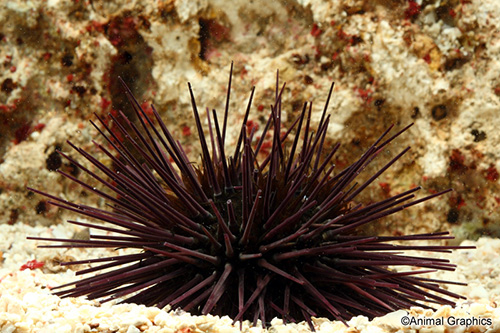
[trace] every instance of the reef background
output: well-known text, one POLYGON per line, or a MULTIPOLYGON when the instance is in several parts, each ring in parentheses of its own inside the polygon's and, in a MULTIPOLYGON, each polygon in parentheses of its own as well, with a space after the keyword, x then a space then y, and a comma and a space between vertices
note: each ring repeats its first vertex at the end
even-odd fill
MULTIPOLYGON (((0 110, 0 223, 56 223, 66 219, 68 214, 47 205, 44 199, 27 191, 25 186, 32 186, 69 199, 91 204, 103 205, 53 171, 59 168, 82 179, 87 179, 86 175, 59 157, 55 150, 70 151, 66 138, 95 153, 90 140, 97 135, 87 120, 121 110, 130 117, 131 111, 116 77, 121 76, 132 89, 147 110, 152 102, 185 144, 196 140, 186 82, 192 81, 200 109, 207 107, 223 110, 230 61, 235 63, 230 120, 230 134, 237 132, 251 86, 258 86, 250 118, 251 125, 262 128, 274 93, 275 72, 279 69, 281 82, 288 82, 284 97, 285 122, 290 123, 307 99, 315 102, 313 122, 317 122, 331 81, 336 83, 330 110, 333 116, 328 141, 344 143, 335 161, 339 169, 357 157, 391 123, 400 128, 414 121, 415 126, 388 149, 392 156, 407 145, 413 146, 411 152, 381 177, 365 196, 380 198, 420 183, 428 193, 450 187, 455 190, 452 194, 385 220, 385 228, 392 233, 433 231, 451 228, 459 238, 473 238, 484 233, 497 236, 500 198, 498 183, 499 154, 500 72, 498 57, 500 50, 499 27, 500 3, 492 1, 302 1, 234 1, 162 1, 137 1, 126 4, 104 1, 12 1, 0 14, 0 58, 4 69, 1 75, 0 110)), ((229 145, 236 137, 229 135, 229 145)), ((198 156, 193 146, 191 156, 198 156)))
MULTIPOLYGON (((414 122, 414 126, 388 149, 392 156, 409 144, 413 148, 404 158, 377 180, 365 195, 374 199, 402 191, 415 184, 422 185, 427 193, 451 187, 455 192, 384 221, 384 226, 390 233, 432 231, 450 229, 462 240, 485 234, 498 237, 500 194, 498 180, 500 164, 500 62, 500 2, 492 0, 361 1, 357 0, 235 1, 208 0, 188 1, 49 1, 9 1, 0 11, 0 123, 0 224, 35 223, 53 224, 70 217, 26 190, 30 186, 88 204, 103 204, 53 171, 59 168, 86 180, 87 176, 58 157, 56 150, 71 151, 66 139, 95 153, 90 140, 97 136, 87 120, 122 110, 126 114, 131 114, 117 77, 121 75, 147 110, 152 102, 185 144, 196 140, 186 82, 191 81, 201 110, 208 107, 223 111, 230 61, 235 66, 229 123, 239 127, 252 84, 258 86, 250 118, 252 126, 262 128, 274 91, 276 70, 280 70, 281 82, 287 82, 284 98, 285 122, 289 124, 306 100, 314 100, 313 123, 318 121, 331 82, 336 81, 330 109, 332 116, 328 143, 343 143, 335 161, 339 168, 355 159, 391 123, 400 128, 414 122)), ((235 136, 229 135, 227 144, 234 144, 235 136)))

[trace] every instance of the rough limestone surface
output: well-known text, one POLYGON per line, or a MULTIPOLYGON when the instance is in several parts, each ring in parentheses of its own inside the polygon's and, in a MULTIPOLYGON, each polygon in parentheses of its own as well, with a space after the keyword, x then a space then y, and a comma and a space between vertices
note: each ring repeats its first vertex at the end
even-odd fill
MULTIPOLYGON (((59 260, 99 255, 86 250, 52 251, 36 249, 36 243, 24 240, 27 234, 51 234, 62 238, 85 232, 63 222, 76 216, 47 204, 45 199, 25 189, 30 186, 78 203, 104 207, 105 203, 54 171, 59 169, 93 185, 97 183, 76 167, 58 156, 57 149, 76 157, 66 139, 85 149, 105 163, 110 163, 91 142, 98 134, 88 121, 122 111, 128 116, 132 114, 117 77, 124 79, 146 110, 152 102, 195 162, 199 154, 195 132, 186 82, 191 81, 199 106, 223 110, 230 62, 235 61, 227 145, 234 145, 252 85, 257 87, 250 119, 253 125, 262 130, 274 95, 276 69, 285 85, 283 125, 289 127, 305 101, 314 101, 312 124, 318 123, 331 81, 336 83, 329 110, 332 116, 326 143, 342 145, 334 162, 340 167, 353 161, 392 123, 399 129, 413 122, 413 127, 386 149, 392 157, 407 146, 413 148, 368 188, 363 198, 370 202, 421 184, 423 195, 453 187, 454 192, 383 220, 374 230, 392 234, 450 230, 460 241, 473 242, 479 250, 458 252, 452 259, 461 267, 448 278, 470 283, 468 288, 456 286, 468 298, 455 309, 445 307, 432 314, 414 308, 412 314, 456 316, 466 313, 492 317, 495 324, 490 328, 416 327, 403 329, 397 323, 402 313, 392 313, 386 318, 352 318, 350 328, 324 319, 316 319, 317 331, 410 332, 497 331, 500 324, 498 279, 500 185, 498 181, 500 166, 500 4, 498 0, 338 0, 246 1, 200 0, 124 1, 84 0, 10 0, 0 7, 0 152, 0 328, 2 332, 54 331, 187 332, 237 332, 230 318, 193 317, 186 313, 125 305, 103 305, 79 299, 60 299, 50 295, 49 287, 74 279, 73 271, 58 267, 59 260), (44 263, 43 269, 18 270, 32 259, 44 263)), ((282 332, 308 331, 306 324, 284 326, 275 318, 272 329, 282 332)), ((247 332, 261 331, 246 324, 247 332)))

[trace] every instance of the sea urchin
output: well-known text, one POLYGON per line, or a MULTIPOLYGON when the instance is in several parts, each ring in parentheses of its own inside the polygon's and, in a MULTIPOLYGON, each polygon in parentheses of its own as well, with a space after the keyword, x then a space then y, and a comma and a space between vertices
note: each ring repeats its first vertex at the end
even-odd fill
POLYGON ((400 245, 406 241, 451 239, 447 232, 394 236, 367 236, 357 232, 360 227, 447 192, 440 192, 414 201, 418 187, 368 205, 356 202, 359 194, 410 149, 405 149, 363 183, 357 185, 356 178, 380 153, 383 149, 410 126, 389 137, 390 127, 351 165, 337 172, 331 161, 340 144, 326 151, 325 142, 330 116, 326 114, 332 86, 316 130, 311 127, 312 103, 305 103, 300 114, 287 131, 282 132, 281 115, 283 86, 280 90, 278 77, 275 97, 266 126, 257 140, 254 128, 246 127, 255 89, 251 93, 234 151, 228 151, 225 140, 226 136, 232 72, 232 64, 222 126, 215 110, 207 113, 209 141, 205 136, 192 88, 188 83, 201 152, 201 166, 191 162, 180 143, 175 140, 153 105, 154 118, 150 119, 124 83, 124 88, 139 121, 135 125, 121 113, 119 118, 109 115, 117 128, 112 130, 106 121, 97 116, 101 127, 92 122, 109 147, 93 142, 114 164, 113 170, 84 150, 67 143, 105 175, 101 177, 64 153, 59 153, 101 183, 108 191, 99 190, 60 170, 59 173, 106 200, 112 211, 69 202, 36 189, 29 189, 50 198, 51 204, 109 224, 68 221, 77 225, 107 231, 107 235, 92 235, 90 240, 29 237, 37 240, 62 242, 62 245, 44 245, 40 247, 87 248, 136 248, 138 253, 60 263, 66 265, 90 263, 99 265, 77 272, 78 275, 94 272, 98 275, 56 287, 56 295, 67 297, 86 296, 90 299, 110 300, 129 296, 125 301, 149 305, 178 307, 196 314, 230 315, 235 321, 247 320, 264 324, 274 317, 281 317, 286 322, 306 320, 312 328, 312 316, 330 317, 345 322, 355 315, 379 316, 394 310, 417 305, 427 307, 426 303, 455 304, 449 299, 462 297, 439 287, 438 283, 457 283, 423 278, 418 275, 436 270, 455 270, 448 260, 404 255, 405 250, 448 252, 456 246, 400 245), (266 136, 271 137, 272 147, 266 157, 259 158, 266 136), (394 266, 420 267, 420 270, 393 270, 394 266))

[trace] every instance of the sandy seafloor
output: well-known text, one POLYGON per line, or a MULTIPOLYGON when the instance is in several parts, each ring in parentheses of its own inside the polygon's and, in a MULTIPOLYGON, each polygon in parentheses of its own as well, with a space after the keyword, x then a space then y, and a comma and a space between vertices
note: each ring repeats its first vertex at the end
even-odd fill
MULTIPOLYGON (((195 131, 192 121, 186 82, 191 81, 200 107, 223 109, 230 61, 235 65, 227 145, 233 145, 252 84, 257 88, 250 120, 262 129, 266 118, 260 113, 272 102, 275 70, 280 69, 281 80, 285 82, 283 123, 288 126, 305 100, 315 101, 312 124, 317 124, 330 82, 336 81, 330 108, 332 118, 326 143, 342 142, 335 162, 341 166, 353 161, 390 123, 399 128, 411 123, 415 125, 386 151, 393 156, 409 144, 413 149, 365 191, 364 198, 369 201, 398 193, 416 184, 421 185, 425 194, 452 187, 453 193, 383 220, 372 229, 387 234, 416 233, 449 230, 457 239, 455 244, 476 245, 477 250, 459 250, 445 256, 458 266, 455 272, 435 273, 438 278, 469 283, 467 287, 449 285, 450 289, 467 297, 454 308, 440 307, 435 313, 412 308, 409 314, 440 318, 491 317, 492 326, 401 326, 400 321, 405 312, 398 311, 370 321, 364 317, 352 318, 347 329, 342 323, 316 318, 314 322, 318 332, 500 332, 500 268, 500 186, 498 182, 500 163, 500 4, 498 0, 356 0, 234 1, 212 0, 115 1, 79 0, 6 0, 0 9, 0 151, 0 332, 238 332, 230 318, 200 317, 142 306, 103 304, 82 299, 61 299, 50 294, 50 287, 76 279, 72 270, 62 269, 57 262, 100 256, 99 250, 37 250, 35 241, 26 241, 26 235, 68 237, 85 232, 63 222, 76 216, 47 205, 45 199, 26 190, 27 185, 84 204, 102 207, 104 203, 64 178, 53 170, 57 168, 88 182, 89 177, 58 157, 54 150, 71 151, 66 142, 67 138, 102 159, 90 142, 98 134, 87 122, 95 116, 128 109, 116 77, 122 76, 145 107, 152 101, 191 155, 198 156, 195 131), (20 270, 34 260, 44 267, 20 270)), ((284 325, 276 318, 268 331, 308 332, 306 323, 284 325)), ((260 332, 262 328, 245 325, 243 331, 260 332)))
MULTIPOLYGON (((24 242, 25 234, 46 237, 69 238, 75 231, 67 224, 53 227, 31 227, 23 225, 15 227, 1 226, 0 247, 10 249, 3 254, 3 264, 0 270, 0 325, 2 332, 219 332, 240 332, 239 323, 234 324, 230 317, 204 316, 193 316, 181 310, 172 311, 168 308, 161 309, 132 304, 99 303, 81 298, 62 299, 50 294, 50 288, 77 279, 71 269, 55 274, 58 269, 57 260, 80 259, 110 255, 107 251, 98 249, 86 250, 74 249, 37 249, 35 242, 24 242), (43 269, 21 269, 22 265, 33 259, 46 264, 43 269)), ((476 245, 476 250, 461 250, 440 256, 459 266, 455 272, 441 272, 425 275, 432 278, 454 281, 468 281, 468 286, 449 285, 447 289, 465 296, 467 300, 460 300, 455 308, 448 306, 437 307, 436 311, 416 307, 406 310, 400 310, 372 320, 362 316, 355 317, 348 321, 349 327, 338 321, 331 321, 325 318, 314 318, 316 332, 496 332, 500 331, 500 288, 498 277, 500 270, 500 239, 482 238, 476 242, 464 241, 461 245, 476 245), (491 325, 472 325, 468 327, 461 325, 452 325, 447 322, 442 325, 402 325, 402 316, 418 318, 442 318, 446 321, 450 318, 482 318, 491 319, 491 325)), ((284 325, 281 319, 274 318, 267 330, 260 326, 252 327, 248 321, 243 323, 243 332, 311 332, 306 322, 284 325)), ((125 254, 124 249, 112 253, 125 254)))

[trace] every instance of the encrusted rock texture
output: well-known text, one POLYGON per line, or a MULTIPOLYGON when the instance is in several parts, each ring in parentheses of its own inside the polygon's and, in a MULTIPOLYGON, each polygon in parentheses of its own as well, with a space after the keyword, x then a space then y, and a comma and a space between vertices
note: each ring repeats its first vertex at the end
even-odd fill
POLYGON ((70 200, 102 207, 104 203, 54 171, 59 169, 94 185, 89 176, 59 156, 57 149, 76 156, 65 140, 69 140, 106 161, 90 141, 99 135, 88 121, 121 111, 134 119, 117 77, 123 78, 148 113, 152 102, 196 162, 198 155, 197 140, 187 87, 188 80, 192 83, 200 110, 210 107, 223 112, 230 64, 234 60, 234 72, 230 106, 228 145, 234 144, 252 85, 257 87, 249 123, 261 130, 264 126, 273 98, 277 69, 281 83, 285 82, 283 124, 290 125, 306 101, 313 100, 313 126, 318 122, 331 82, 336 83, 329 109, 331 121, 326 144, 343 143, 335 159, 339 170, 353 161, 392 123, 398 129, 414 123, 361 178, 367 177, 407 146, 413 147, 402 159, 376 180, 364 194, 366 201, 380 199, 418 184, 423 187, 421 196, 448 188, 455 189, 452 193, 401 213, 381 222, 388 233, 450 230, 460 239, 472 239, 484 234, 498 237, 500 145, 500 37, 500 2, 493 0, 404 1, 366 0, 224 1, 220 0, 132 1, 33 0, 29 1, 11 1, 0 9, 0 61, 3 67, 0 77, 0 224, 55 224, 72 216, 47 204, 46 199, 27 190, 30 186, 70 200))

